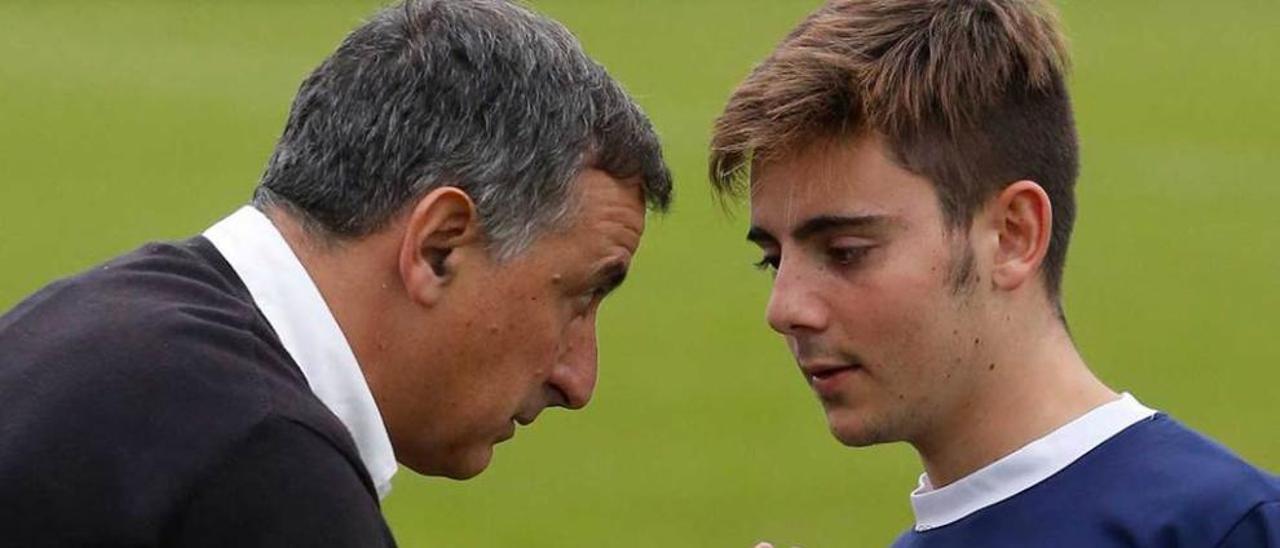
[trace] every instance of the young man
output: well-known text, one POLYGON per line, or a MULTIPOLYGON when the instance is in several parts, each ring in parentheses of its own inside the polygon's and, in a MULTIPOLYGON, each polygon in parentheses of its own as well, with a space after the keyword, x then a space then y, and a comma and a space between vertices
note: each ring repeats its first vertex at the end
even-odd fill
POLYGON ((834 436, 849 447, 905 440, 917 450, 925 468, 918 487, 910 496, 917 523, 897 539, 898 546, 1280 546, 1280 481, 1127 394, 1118 394, 1094 377, 1072 344, 1060 302, 1062 272, 1074 216, 1077 143, 1065 80, 1068 53, 1050 7, 1037 2, 1013 0, 832 0, 811 15, 738 87, 715 126, 710 175, 719 192, 750 195, 752 225, 747 237, 764 251, 761 265, 776 274, 766 319, 785 340, 822 405, 834 436))
POLYGON ((562 26, 504 0, 418 0, 384 9, 355 31, 303 83, 252 203, 188 241, 154 244, 43 289, 0 318, 0 543, 9 546, 386 546, 394 543, 378 509, 398 462, 420 473, 463 479, 482 472, 498 444, 548 407, 582 408, 592 395, 596 377, 595 319, 600 300, 622 281, 643 232, 646 206, 664 210, 670 201, 670 178, 652 128, 639 108, 562 26))

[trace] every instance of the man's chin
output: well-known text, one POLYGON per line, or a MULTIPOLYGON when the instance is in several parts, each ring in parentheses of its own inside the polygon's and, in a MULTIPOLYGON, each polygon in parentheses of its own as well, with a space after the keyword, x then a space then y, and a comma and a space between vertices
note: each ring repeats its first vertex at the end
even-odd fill
POLYGON ((487 469, 491 461, 493 454, 493 446, 485 445, 482 447, 473 449, 469 451, 464 455, 460 455, 459 459, 445 476, 451 479, 458 480, 465 480, 470 479, 478 475, 487 469))
POLYGON ((491 446, 486 445, 482 447, 470 448, 462 452, 436 459, 429 459, 418 462, 410 462, 402 461, 401 464, 417 473, 425 476, 442 477, 460 481, 474 478, 488 468, 492 456, 493 450, 491 446))

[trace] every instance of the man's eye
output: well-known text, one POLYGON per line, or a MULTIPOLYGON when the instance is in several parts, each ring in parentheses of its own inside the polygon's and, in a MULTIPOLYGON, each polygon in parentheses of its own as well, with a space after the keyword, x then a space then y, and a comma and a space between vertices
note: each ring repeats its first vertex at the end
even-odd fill
POLYGON ((605 287, 598 287, 594 289, 582 294, 577 297, 576 307, 578 314, 584 314, 588 312, 599 304, 609 292, 609 289, 605 287))
POLYGON ((858 247, 837 247, 828 249, 828 255, 831 261, 836 264, 842 266, 851 266, 860 262, 871 249, 871 246, 860 246, 858 247))

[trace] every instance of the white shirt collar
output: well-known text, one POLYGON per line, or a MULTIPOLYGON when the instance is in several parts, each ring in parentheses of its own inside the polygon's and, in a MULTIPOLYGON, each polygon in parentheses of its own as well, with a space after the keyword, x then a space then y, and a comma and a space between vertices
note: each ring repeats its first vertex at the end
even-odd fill
POLYGON ((1010 454, 955 482, 935 490, 925 473, 920 476, 919 485, 910 497, 916 520, 915 531, 924 531, 952 523, 982 509, 1014 496, 1054 475, 1093 449, 1133 424, 1154 415, 1155 411, 1144 406, 1128 393, 1123 393, 1120 398, 1096 408, 1010 454))
POLYGON ((212 226, 203 233, 232 267, 250 292, 256 304, 276 332, 283 346, 299 367, 314 393, 347 428, 380 497, 385 497, 391 487, 391 478, 397 469, 394 453, 383 422, 354 354, 339 326, 312 280, 283 237, 268 217, 253 207, 245 206, 212 226))

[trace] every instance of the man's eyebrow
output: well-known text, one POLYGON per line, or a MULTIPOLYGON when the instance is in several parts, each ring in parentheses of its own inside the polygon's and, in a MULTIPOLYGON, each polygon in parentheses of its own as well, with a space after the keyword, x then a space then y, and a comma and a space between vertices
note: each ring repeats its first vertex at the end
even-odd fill
POLYGON ((792 231, 792 237, 797 240, 802 240, 818 233, 834 229, 851 228, 879 228, 896 224, 893 218, 885 215, 867 214, 865 215, 823 215, 811 218, 801 224, 792 231))

